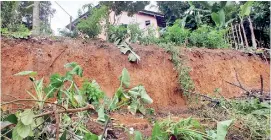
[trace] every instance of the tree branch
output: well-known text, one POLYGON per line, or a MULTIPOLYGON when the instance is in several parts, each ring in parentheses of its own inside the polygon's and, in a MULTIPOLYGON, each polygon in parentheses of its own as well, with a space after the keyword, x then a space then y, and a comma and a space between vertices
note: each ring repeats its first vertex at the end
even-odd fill
POLYGON ((84 111, 92 109, 94 109, 94 106, 90 104, 89 103, 86 107, 73 109, 68 109, 55 112, 56 111, 51 111, 41 114, 35 116, 34 118, 36 118, 48 115, 55 113, 59 113, 57 114, 64 113, 72 113, 84 111))
POLYGON ((29 101, 42 102, 49 104, 55 105, 60 107, 66 110, 67 110, 64 106, 56 104, 51 102, 45 101, 41 101, 33 99, 17 99, 12 101, 6 102, 2 102, 4 103, 0 104, 2 107, 2 105, 11 104, 18 102, 25 101, 29 101))

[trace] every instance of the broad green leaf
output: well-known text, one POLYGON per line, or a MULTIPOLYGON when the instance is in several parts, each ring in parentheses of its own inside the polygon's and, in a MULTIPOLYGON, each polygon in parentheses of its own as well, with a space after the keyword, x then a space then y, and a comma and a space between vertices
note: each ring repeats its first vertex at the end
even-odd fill
POLYGON ((143 139, 142 135, 140 131, 135 131, 134 134, 135 132, 135 136, 134 140, 143 140, 143 139))
POLYGON ((129 87, 130 83, 130 77, 128 72, 126 68, 125 67, 122 71, 122 73, 120 79, 121 83, 123 83, 126 87, 127 89, 129 87))
POLYGON ((30 133, 31 130, 32 132, 31 127, 30 125, 24 125, 20 120, 16 126, 16 129, 17 133, 21 136, 19 137, 26 138, 30 133))
POLYGON ((147 93, 144 87, 145 86, 140 86, 139 90, 140 89, 141 98, 143 102, 147 104, 151 104, 153 101, 147 93))
POLYGON ((86 133, 83 139, 86 140, 99 140, 98 136, 94 134, 90 133, 86 133))
POLYGON ((213 130, 209 130, 205 132, 208 133, 206 134, 214 140, 216 140, 217 136, 217 133, 213 130))
POLYGON ((134 56, 136 59, 136 61, 140 61, 140 57, 133 51, 131 49, 130 53, 131 52, 128 56, 128 59, 129 61, 132 60, 130 61, 134 60, 134 56), (130 59, 129 57, 130 55, 130 59), (134 55, 131 55, 132 54, 134 55))
POLYGON ((131 52, 128 56, 128 61, 135 62, 137 61, 137 57, 133 54, 131 52))
POLYGON ((77 66, 78 64, 75 62, 70 62, 72 63, 68 63, 63 66, 66 68, 73 68, 77 66))
POLYGON ((23 138, 18 134, 16 126, 12 131, 12 140, 23 140, 23 138))
POLYGON ((225 14, 223 9, 222 9, 217 12, 212 12, 211 16, 213 21, 214 21, 217 27, 222 27, 225 23, 225 14))
POLYGON ((34 114, 32 110, 30 109, 26 109, 25 111, 24 109, 24 113, 23 111, 20 116, 21 122, 25 125, 31 125, 29 124, 33 123, 34 114))
POLYGON ((122 53, 125 54, 129 51, 130 51, 130 48, 125 47, 121 47, 119 48, 122 53))
POLYGON ((61 87, 63 83, 63 78, 58 74, 53 74, 52 76, 51 74, 50 81, 50 85, 52 85, 52 87, 57 88, 61 87))
POLYGON ((146 110, 144 106, 143 105, 139 105, 138 109, 144 116, 146 114, 146 110))
POLYGON ((129 94, 134 98, 136 98, 141 95, 139 91, 140 91, 139 87, 140 89, 140 86, 137 86, 133 88, 128 91, 129 94))
POLYGON ((8 121, 14 124, 17 124, 18 120, 18 119, 15 114, 11 114, 3 120, 8 121))
POLYGON ((119 101, 119 99, 117 95, 115 94, 112 101, 111 102, 109 106, 109 110, 111 111, 117 108, 117 104, 119 101))
POLYGON ((105 115, 104 110, 104 106, 102 106, 98 111, 98 116, 97 120, 101 122, 105 122, 105 115))
POLYGON ((129 112, 131 112, 134 116, 136 114, 139 104, 137 101, 133 100, 132 102, 128 107, 129 112))
POLYGON ((26 75, 33 76, 37 75, 37 72, 33 71, 21 71, 23 72, 16 73, 15 76, 22 76, 26 75))
POLYGON ((224 140, 226 136, 228 129, 228 128, 233 121, 234 120, 228 120, 224 121, 218 122, 217 127, 217 140, 224 140))
POLYGON ((242 17, 250 15, 251 9, 251 7, 253 3, 253 1, 247 1, 245 4, 240 6, 240 10, 241 8, 240 14, 242 17))
POLYGON ((61 134, 60 140, 66 140, 67 138, 66 139, 67 130, 65 130, 62 135, 61 134))
POLYGON ((74 74, 79 76, 82 77, 83 72, 82 68, 78 65, 76 67, 72 69, 71 74, 74 74))

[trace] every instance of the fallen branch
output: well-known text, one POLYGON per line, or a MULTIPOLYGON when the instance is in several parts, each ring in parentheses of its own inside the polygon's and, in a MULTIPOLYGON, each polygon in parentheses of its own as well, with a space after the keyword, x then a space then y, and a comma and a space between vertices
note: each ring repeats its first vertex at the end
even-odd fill
POLYGON ((103 132, 101 138, 103 140, 104 136, 108 126, 110 119, 109 117, 106 121, 103 132))
POLYGON ((2 106, 3 105, 16 103, 17 102, 28 101, 43 102, 49 104, 55 105, 65 109, 66 110, 67 110, 64 106, 57 104, 47 101, 43 101, 32 99, 15 99, 17 100, 13 100, 8 102, 2 102, 4 103, 0 104, 2 106))
POLYGON ((60 124, 59 119, 59 114, 57 112, 57 106, 54 106, 54 112, 56 123, 55 122, 56 132, 56 140, 59 140, 59 122, 60 124))
POLYGON ((62 113, 72 113, 84 111, 92 109, 94 110, 94 106, 89 104, 86 106, 87 107, 72 109, 68 109, 55 112, 56 111, 51 111, 41 114, 35 116, 34 118, 36 118, 48 115, 55 113, 59 114, 62 113))

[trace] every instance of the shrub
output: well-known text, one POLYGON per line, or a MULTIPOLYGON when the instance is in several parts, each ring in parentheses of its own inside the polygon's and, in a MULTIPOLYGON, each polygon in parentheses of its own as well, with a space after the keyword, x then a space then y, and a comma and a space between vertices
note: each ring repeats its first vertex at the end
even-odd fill
POLYGON ((145 34, 141 35, 141 37, 139 37, 139 41, 140 43, 145 45, 156 44, 158 42, 158 38, 156 36, 156 29, 152 26, 149 27, 145 30, 147 31, 141 30, 143 31, 141 32, 145 34))
POLYGON ((192 46, 200 47, 213 48, 228 48, 229 44, 225 42, 224 36, 226 32, 227 31, 222 29, 218 30, 216 29, 206 25, 204 25, 195 30, 190 34, 189 40, 189 44, 192 46))
POLYGON ((100 23, 102 19, 106 18, 108 9, 107 8, 106 6, 103 6, 99 8, 93 8, 95 9, 91 10, 91 14, 87 19, 83 20, 81 20, 77 26, 78 30, 85 34, 87 34, 90 38, 94 38, 95 37, 102 32, 102 27, 101 23, 100 23))
POLYGON ((74 31, 70 31, 67 29, 60 29, 59 32, 61 36, 74 38, 78 37, 78 30, 76 29, 72 30, 74 31))
POLYGON ((184 27, 180 27, 179 22, 179 20, 177 20, 174 24, 173 26, 169 27, 167 27, 166 32, 164 34, 165 41, 170 41, 176 44, 176 45, 180 45, 185 43, 186 39, 188 38, 190 33, 189 29, 185 29, 184 27))
POLYGON ((112 42, 116 41, 115 40, 111 40, 116 37, 121 40, 124 40, 127 36, 128 35, 127 32, 127 28, 123 25, 117 25, 113 26, 115 25, 110 25, 109 28, 108 33, 109 37, 109 41, 112 42))
POLYGON ((139 28, 139 24, 137 23, 133 23, 135 24, 130 24, 128 25, 128 29, 130 36, 130 40, 129 41, 133 43, 137 42, 138 40, 139 42, 139 38, 142 37, 143 33, 143 31, 139 28))

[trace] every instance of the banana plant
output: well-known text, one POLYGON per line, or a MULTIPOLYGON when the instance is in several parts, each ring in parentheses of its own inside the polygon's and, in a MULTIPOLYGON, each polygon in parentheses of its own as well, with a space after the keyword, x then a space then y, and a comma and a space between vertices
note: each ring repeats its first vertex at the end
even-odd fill
POLYGON ((231 2, 223 1, 218 2, 208 1, 209 2, 205 1, 200 1, 201 5, 208 9, 211 13, 211 17, 212 19, 215 23, 217 27, 221 28, 228 25, 230 23, 235 19, 229 19, 227 22, 226 20, 226 16, 227 12, 226 14, 225 9, 228 6, 232 6, 232 3, 231 2))

